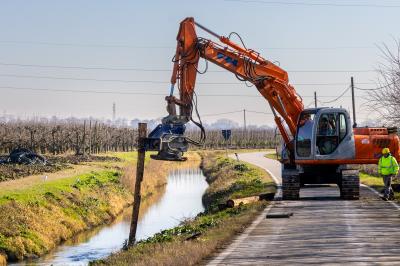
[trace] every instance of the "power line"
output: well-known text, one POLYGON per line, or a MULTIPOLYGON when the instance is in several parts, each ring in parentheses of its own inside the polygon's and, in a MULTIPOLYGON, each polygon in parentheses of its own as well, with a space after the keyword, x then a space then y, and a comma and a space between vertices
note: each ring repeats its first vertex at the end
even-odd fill
POLYGON ((265 112, 261 111, 255 111, 244 109, 240 109, 242 110, 230 111, 231 112, 216 113, 206 114, 202 115, 202 117, 207 116, 215 116, 224 115, 228 114, 241 113, 245 110, 247 112, 253 113, 262 114, 272 115, 272 113, 265 112))
MULTIPOLYGON (((167 94, 163 93, 139 92, 134 92, 112 91, 86 90, 59 89, 38 88, 26 87, 4 86, 0 86, 0 88, 4 89, 19 90, 42 91, 55 92, 62 92, 81 93, 104 94, 132 95, 139 95, 160 96, 164 96, 167 94)), ((259 95, 241 94, 198 94, 198 96, 203 97, 237 97, 258 98, 263 97, 259 95)), ((327 98, 338 97, 336 96, 330 96, 324 95, 326 96, 319 96, 319 98, 327 98)), ((311 98, 315 96, 305 95, 301 98, 311 98)), ((350 97, 352 96, 347 96, 341 95, 341 97, 350 97)), ((257 111, 248 111, 251 112, 259 112, 257 111)), ((323 101, 319 103, 324 103, 323 101)), ((265 113, 268 114, 270 113, 265 113)))
POLYGON ((270 115, 273 113, 267 112, 257 111, 247 110, 246 108, 246 112, 254 113, 261 114, 266 114, 270 115))
POLYGON ((372 88, 368 89, 364 88, 354 87, 355 89, 365 91, 371 91, 380 90, 388 86, 385 86, 383 87, 372 88))
POLYGON ((320 101, 320 103, 325 104, 332 103, 338 100, 343 97, 345 93, 349 91, 351 88, 351 86, 350 86, 344 90, 339 96, 332 100, 323 102, 320 101))
POLYGON ((71 47, 96 48, 120 48, 141 49, 172 49, 175 47, 171 46, 144 46, 146 45, 141 46, 125 44, 89 44, 69 43, 51 42, 31 41, 27 41, 5 40, 0 40, 0 43, 9 44, 17 44, 34 45, 55 46, 67 46, 71 47))
MULTIPOLYGON (((6 74, 0 74, 0 76, 5 77, 25 78, 44 79, 67 80, 87 81, 108 82, 136 83, 140 83, 163 84, 170 84, 170 81, 142 80, 130 80, 108 79, 104 79, 82 78, 67 77, 47 76, 26 75, 6 74)), ((348 84, 346 83, 294 83, 291 85, 300 86, 340 86, 348 84)), ((212 85, 241 85, 244 83, 236 82, 197 82, 197 84, 212 85)), ((365 82, 363 83, 357 83, 360 84, 376 84, 374 83, 365 82)))
MULTIPOLYGON (((28 67, 46 68, 65 69, 93 70, 99 70, 122 71, 126 71, 149 72, 172 72, 172 68, 170 69, 157 69, 135 68, 129 68, 113 67, 101 66, 97 67, 87 66, 76 66, 54 65, 30 64, 9 63, 1 62, 0 61, 0 65, 5 66, 28 67)), ((287 70, 287 72, 292 73, 356 73, 375 72, 375 70, 362 69, 360 70, 287 70)), ((230 73, 229 71, 223 70, 210 70, 207 72, 226 73, 230 73)))
POLYGON ((216 113, 206 114, 202 115, 202 117, 207 116, 216 116, 230 114, 237 113, 241 112, 240 113, 244 110, 236 110, 238 111, 233 111, 220 113, 216 113))
POLYGON ((384 89, 395 84, 400 81, 400 78, 398 78, 393 81, 385 85, 379 87, 373 88, 365 88, 355 87, 356 89, 364 91, 372 91, 384 89))
MULTIPOLYGON (((4 89, 19 90, 40 91, 53 92, 58 92, 79 93, 102 94, 106 94, 129 95, 136 95, 159 96, 164 96, 167 94, 163 93, 140 92, 132 92, 110 91, 88 90, 80 90, 62 89, 58 89, 38 88, 24 87, 4 86, 0 86, 0 88, 4 89)), ((196 96, 205 97, 243 97, 260 98, 260 95, 256 95, 236 94, 199 94, 196 96)))
POLYGON ((148 95, 165 96, 165 94, 159 93, 139 92, 127 92, 111 91, 107 91, 87 90, 80 90, 60 89, 54 89, 40 88, 22 87, 4 86, 0 86, 0 88, 4 89, 21 90, 39 91, 56 92, 62 92, 81 93, 102 94, 111 94, 132 95, 148 95))
MULTIPOLYGON (((87 48, 116 48, 121 49, 119 48, 136 49, 169 49, 173 50, 177 47, 173 46, 140 46, 125 44, 90 44, 68 43, 51 42, 31 41, 26 41, 4 40, 0 40, 0 44, 13 44, 28 45, 51 46, 59 46, 87 48)), ((331 50, 354 49, 376 49, 376 47, 370 46, 337 46, 335 47, 256 47, 253 49, 268 50, 331 50)))
POLYGON ((370 4, 365 3, 361 4, 349 4, 327 3, 318 3, 302 2, 280 1, 272 1, 252 0, 226 0, 224 1, 232 2, 253 3, 265 4, 274 5, 298 6, 317 6, 338 7, 358 7, 379 8, 400 8, 400 6, 398 5, 392 5, 370 4))
POLYGON ((287 72, 292 73, 360 73, 377 72, 374 70, 370 70, 364 69, 366 70, 287 70, 287 72))
POLYGON ((31 64, 26 64, 10 63, 0 62, 0 65, 8 66, 27 67, 47 68, 66 69, 71 69, 92 70, 101 70, 122 71, 134 71, 155 72, 161 72, 168 71, 165 69, 153 69, 133 68, 124 68, 104 67, 95 67, 75 66, 55 65, 51 65, 31 64))
POLYGON ((310 108, 315 102, 314 100, 310 102, 306 107, 306 108, 310 108))

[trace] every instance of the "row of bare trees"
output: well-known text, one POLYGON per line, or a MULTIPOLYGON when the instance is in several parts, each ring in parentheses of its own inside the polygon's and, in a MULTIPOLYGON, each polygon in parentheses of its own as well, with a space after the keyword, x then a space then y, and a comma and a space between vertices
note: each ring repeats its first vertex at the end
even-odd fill
MULTIPOLYGON (((274 129, 250 129, 246 130, 242 129, 232 129, 230 139, 227 141, 225 141, 222 135, 221 130, 207 130, 206 135, 206 139, 203 148, 206 149, 222 149, 226 147, 233 148, 275 148, 281 141, 280 137, 276 135, 274 129)), ((188 131, 186 135, 190 138, 197 141, 200 137, 200 133, 197 131, 188 131)))
MULTIPOLYGON (((0 153, 5 154, 16 148, 27 148, 42 154, 55 154, 73 153, 81 155, 112 151, 130 151, 136 149, 137 130, 129 127, 119 127, 113 126, 96 121, 81 121, 77 122, 65 121, 60 121, 55 122, 27 121, 13 121, 0 123, 0 153)), ((276 146, 279 141, 273 129, 253 129, 244 131, 243 129, 233 129, 230 140, 225 141, 220 130, 208 130, 206 140, 202 148, 207 149, 222 149, 227 145, 232 148, 271 148, 276 146)), ((200 136, 200 132, 191 130, 185 135, 196 141, 200 136)))
POLYGON ((85 121, 82 123, 58 122, 54 123, 50 122, 12 121, 13 122, 0 123, 0 153, 7 153, 16 148, 28 148, 34 151, 41 153, 61 154, 69 152, 73 152, 76 154, 86 154, 113 151, 129 151, 135 149, 136 137, 136 131, 130 128, 115 127, 101 123, 97 121, 85 121))

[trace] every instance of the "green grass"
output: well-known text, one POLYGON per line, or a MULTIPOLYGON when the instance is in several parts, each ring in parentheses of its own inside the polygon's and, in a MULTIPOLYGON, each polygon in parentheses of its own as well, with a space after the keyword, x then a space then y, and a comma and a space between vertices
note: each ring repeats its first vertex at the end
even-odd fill
MULTIPOLYGON (((126 162, 133 163, 131 162, 136 162, 137 158, 137 152, 135 151, 133 152, 114 152, 108 153, 105 155, 116 157, 126 162)), ((146 152, 145 163, 148 163, 150 160, 150 155, 155 154, 157 153, 155 152, 146 152)))
POLYGON ((264 157, 275 160, 279 159, 278 158, 276 152, 272 153, 264 155, 264 157))
POLYGON ((135 151, 133 152, 111 152, 104 155, 120 158, 119 159, 129 162, 133 162, 137 160, 137 152, 135 151))
POLYGON ((212 157, 212 159, 206 158, 204 162, 206 176, 211 184, 203 198, 204 203, 215 209, 220 204, 225 202, 229 199, 234 199, 258 195, 262 193, 267 193, 275 190, 275 185, 269 175, 262 169, 241 161, 239 162, 235 160, 220 155, 212 157))
MULTIPOLYGON (((360 182, 366 185, 371 187, 379 192, 381 192, 384 188, 383 178, 381 177, 371 175, 366 173, 360 172, 360 182)), ((400 201, 400 192, 394 192, 395 199, 396 201, 400 201)))
POLYGON ((384 186, 382 177, 373 176, 365 173, 360 172, 360 182, 373 188, 379 190, 383 189, 384 186))
POLYGON ((58 179, 53 181, 44 181, 43 183, 37 184, 25 189, 11 190, 0 191, 0 205, 10 201, 16 201, 22 203, 44 203, 49 195, 56 197, 62 193, 67 192, 71 192, 76 189, 81 190, 91 189, 95 186, 103 186, 109 182, 117 182, 119 178, 120 174, 115 171, 106 170, 104 171, 87 173, 70 177, 58 179))

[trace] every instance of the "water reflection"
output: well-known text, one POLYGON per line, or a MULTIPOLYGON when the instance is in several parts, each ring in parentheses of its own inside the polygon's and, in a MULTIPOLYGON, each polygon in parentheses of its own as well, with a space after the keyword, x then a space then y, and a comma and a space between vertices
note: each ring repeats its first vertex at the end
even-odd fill
MULTIPOLYGON (((184 169, 171 172, 168 177, 168 182, 164 193, 160 200, 149 207, 141 217, 138 225, 137 234, 138 240, 147 238, 162 230, 176 226, 184 219, 194 217, 200 212, 204 210, 201 198, 208 185, 200 169, 184 169)), ((130 224, 131 208, 129 208, 110 225, 99 227, 89 232, 83 233, 65 243, 56 249, 51 253, 42 257, 35 261, 19 263, 19 265, 87 265, 90 260, 102 258, 107 256, 111 253, 120 250, 124 241, 128 237, 130 224)))

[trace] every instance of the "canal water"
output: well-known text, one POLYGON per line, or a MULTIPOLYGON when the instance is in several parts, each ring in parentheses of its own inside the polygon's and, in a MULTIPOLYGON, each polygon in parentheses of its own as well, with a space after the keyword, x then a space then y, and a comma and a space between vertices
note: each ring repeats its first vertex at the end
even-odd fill
MULTIPOLYGON (((138 240, 145 239, 162 230, 174 227, 185 219, 194 217, 205 209, 202 204, 202 196, 208 186, 205 177, 200 169, 184 169, 171 172, 168 177, 168 181, 165 192, 159 200, 145 210, 138 224, 137 235, 138 240)), ((127 208, 112 224, 96 228, 92 231, 83 233, 68 241, 63 244, 50 253, 36 260, 26 261, 13 265, 87 265, 89 261, 106 257, 111 253, 115 252, 121 249, 125 240, 128 238, 130 225, 131 212, 131 208, 127 208)))

